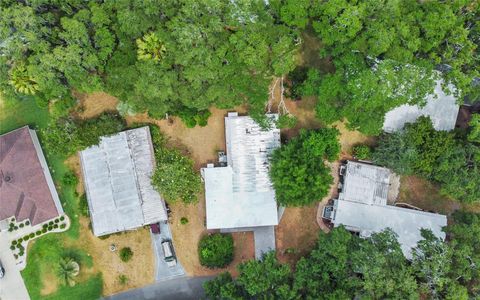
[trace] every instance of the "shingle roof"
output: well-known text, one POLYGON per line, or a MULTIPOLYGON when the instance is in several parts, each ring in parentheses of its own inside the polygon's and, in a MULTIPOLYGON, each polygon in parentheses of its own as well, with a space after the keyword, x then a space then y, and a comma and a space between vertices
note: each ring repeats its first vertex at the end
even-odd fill
POLYGON ((56 192, 42 152, 37 139, 35 131, 31 130, 26 126, 0 136, 0 220, 15 216, 17 221, 21 221, 29 219, 33 226, 53 218, 63 212, 59 206, 58 196, 56 192))

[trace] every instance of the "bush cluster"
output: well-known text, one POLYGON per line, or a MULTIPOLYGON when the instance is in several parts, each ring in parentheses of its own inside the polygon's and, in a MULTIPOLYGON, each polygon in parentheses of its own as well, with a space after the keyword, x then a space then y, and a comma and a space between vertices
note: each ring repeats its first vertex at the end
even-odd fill
POLYGON ((216 234, 207 235, 202 238, 199 243, 198 250, 199 257, 201 265, 205 266, 209 268, 222 268, 228 265, 233 261, 234 253, 234 247, 233 238, 231 234, 227 234, 215 233, 216 234))

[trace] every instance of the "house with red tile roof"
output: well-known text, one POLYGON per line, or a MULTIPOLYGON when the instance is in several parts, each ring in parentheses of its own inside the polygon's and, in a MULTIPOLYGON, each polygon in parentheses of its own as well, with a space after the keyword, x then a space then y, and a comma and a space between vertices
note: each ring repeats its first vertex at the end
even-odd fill
POLYGON ((28 219, 33 226, 45 222, 58 216, 64 214, 60 201, 39 142, 35 131, 26 126, 1 135, 0 136, 0 221, 14 217, 18 223, 28 219))

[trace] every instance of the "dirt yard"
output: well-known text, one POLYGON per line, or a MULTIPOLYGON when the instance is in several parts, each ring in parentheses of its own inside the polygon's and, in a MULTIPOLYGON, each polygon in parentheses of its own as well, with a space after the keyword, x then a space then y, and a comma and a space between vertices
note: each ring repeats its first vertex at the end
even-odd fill
POLYGON ((86 94, 74 93, 74 95, 79 101, 79 103, 75 109, 74 115, 81 118, 85 119, 92 118, 100 114, 105 111, 111 111, 115 110, 119 102, 118 99, 106 93, 102 92, 96 92, 91 94, 86 94))
MULTIPOLYGON (((150 233, 148 228, 142 228, 116 235, 112 235, 106 239, 102 240, 94 236, 89 226, 90 219, 86 217, 80 217, 80 238, 67 246, 72 246, 83 249, 92 256, 94 267, 92 273, 102 272, 104 285, 103 290, 104 295, 110 295, 123 290, 140 287, 154 282, 154 255, 151 243, 150 233), (118 252, 122 247, 130 247, 134 254, 130 262, 125 263, 120 260, 118 252), (118 280, 120 275, 126 275, 128 279, 127 283, 123 285, 118 280), (112 252, 108 249, 113 243, 117 248, 117 252, 112 252)), ((79 183, 77 186, 77 191, 80 195, 84 193, 83 182, 80 167, 79 155, 73 155, 64 162, 71 170, 73 170, 79 179, 79 183)))
POLYGON ((431 211, 448 215, 459 209, 480 213, 480 203, 472 204, 463 204, 440 194, 439 187, 423 179, 413 176, 403 176, 401 179, 401 183, 399 197, 397 203, 407 203, 427 211, 431 211))

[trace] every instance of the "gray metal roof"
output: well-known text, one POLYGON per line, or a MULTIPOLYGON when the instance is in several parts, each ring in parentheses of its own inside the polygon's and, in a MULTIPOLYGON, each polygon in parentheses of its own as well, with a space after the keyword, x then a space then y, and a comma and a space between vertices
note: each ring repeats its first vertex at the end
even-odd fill
POLYGON ((386 205, 388 193, 391 170, 381 167, 352 161, 348 161, 346 165, 346 169, 342 191, 339 195, 339 199, 359 202, 367 204, 371 204, 386 205))
MULTIPOLYGON (((280 130, 276 128, 264 131, 254 120, 247 116, 239 116, 234 113, 225 118, 227 153, 227 167, 212 167, 202 168, 202 175, 205 182, 207 225, 208 229, 266 226, 277 225, 278 221, 277 207, 275 197, 275 193, 269 177, 269 162, 268 158, 272 151, 280 146, 280 130)), ((277 115, 269 115, 273 118, 277 118, 277 115)))
POLYGON ((167 220, 165 205, 159 194, 152 187, 150 181, 154 168, 154 158, 149 129, 148 126, 122 132, 112 136, 102 137, 99 144, 80 152, 81 161, 86 193, 89 205, 94 234, 98 236, 137 228, 144 225, 167 220))
MULTIPOLYGON (((403 105, 393 109, 386 114, 384 123, 383 130, 387 132, 394 132, 403 129, 405 123, 412 123, 421 116, 429 116, 436 130, 444 130, 448 131, 454 129, 459 109, 456 98, 452 95, 446 95, 441 86, 442 81, 437 81, 434 94, 427 96, 426 100, 426 104, 423 108, 416 105, 403 105)), ((453 92, 455 89, 450 84, 449 89, 453 92)))
POLYGON ((373 233, 380 232, 388 228, 392 229, 398 236, 398 240, 405 256, 409 259, 412 257, 411 248, 416 246, 417 242, 422 239, 420 232, 420 228, 430 229, 438 238, 445 239, 445 234, 441 228, 447 225, 447 218, 443 215, 419 211, 387 205, 371 205, 363 203, 343 200, 335 200, 333 216, 332 221, 336 227, 344 225, 347 230, 359 232, 361 237, 368 237, 373 233))

